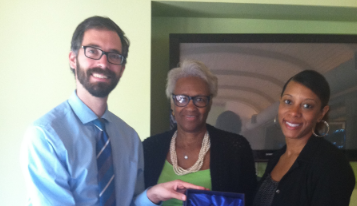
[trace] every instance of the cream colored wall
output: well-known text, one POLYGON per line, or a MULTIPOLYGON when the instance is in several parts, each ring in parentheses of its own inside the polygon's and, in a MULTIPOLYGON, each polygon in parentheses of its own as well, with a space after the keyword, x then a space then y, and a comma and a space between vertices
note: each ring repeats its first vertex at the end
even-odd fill
POLYGON ((112 0, 104 1, 83 0, 71 1, 20 0, 10 1, 0 0, 0 65, 1 69, 0 82, 0 92, 1 96, 0 105, 0 166, 1 170, 0 181, 0 205, 25 205, 26 201, 24 183, 19 164, 20 145, 25 129, 31 122, 68 98, 75 88, 73 76, 69 69, 68 58, 71 36, 76 26, 87 17, 95 15, 101 15, 110 17, 124 30, 131 41, 128 63, 122 79, 117 88, 111 95, 109 101, 110 110, 121 117, 138 131, 140 136, 145 137, 150 133, 150 49, 151 13, 149 0, 124 0, 116 1, 112 0))

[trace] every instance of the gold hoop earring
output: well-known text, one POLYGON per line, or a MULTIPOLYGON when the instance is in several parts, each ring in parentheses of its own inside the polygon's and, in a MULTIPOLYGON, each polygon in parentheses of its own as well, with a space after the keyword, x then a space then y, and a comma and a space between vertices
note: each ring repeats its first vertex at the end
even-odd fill
POLYGON ((321 135, 317 135, 315 132, 315 130, 316 124, 315 127, 312 128, 312 132, 314 136, 319 137, 324 137, 328 134, 329 130, 329 125, 327 121, 323 120, 320 121, 321 123, 322 121, 327 128, 327 131, 323 134, 321 135))
POLYGON ((278 116, 277 114, 273 120, 273 124, 278 128, 280 128, 280 125, 278 121, 278 116))

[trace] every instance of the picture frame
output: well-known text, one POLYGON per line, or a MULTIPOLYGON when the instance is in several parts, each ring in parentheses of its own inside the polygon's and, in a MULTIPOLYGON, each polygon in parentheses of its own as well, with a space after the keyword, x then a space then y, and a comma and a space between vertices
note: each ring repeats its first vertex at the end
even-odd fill
MULTIPOLYGON (((284 137, 279 126, 275 121, 283 84, 291 77, 302 70, 309 69, 315 70, 324 75, 330 85, 331 92, 329 118, 332 130, 330 130, 327 136, 331 135, 338 130, 344 130, 338 135, 345 139, 343 145, 337 145, 346 155, 350 161, 357 161, 357 35, 305 34, 170 34, 170 56, 169 65, 170 69, 178 66, 180 61, 187 59, 202 61, 218 78, 218 95, 214 98, 210 113, 206 122, 217 127, 219 116, 225 112, 229 111, 239 115, 241 128, 238 133, 243 135, 250 142, 256 161, 267 161, 273 153, 285 144, 284 137)), ((222 125, 227 125, 233 119, 229 119, 222 125)), ((332 141, 333 145, 338 143, 332 141)))

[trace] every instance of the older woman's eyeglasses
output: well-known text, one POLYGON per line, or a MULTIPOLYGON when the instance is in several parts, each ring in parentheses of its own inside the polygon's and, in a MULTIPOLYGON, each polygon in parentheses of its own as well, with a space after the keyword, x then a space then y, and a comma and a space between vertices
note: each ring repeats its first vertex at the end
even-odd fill
POLYGON ((182 95, 178 95, 172 94, 172 98, 175 105, 179 107, 186 107, 184 106, 188 105, 189 101, 192 100, 194 105, 197 107, 205 107, 209 104, 211 97, 209 96, 204 96, 200 95, 191 97, 192 96, 182 95))
POLYGON ((121 65, 124 61, 124 56, 121 55, 121 54, 114 52, 106 52, 100 49, 90 46, 82 46, 83 50, 84 48, 84 53, 86 57, 92 59, 97 60, 101 59, 102 56, 105 55, 107 56, 107 61, 110 63, 117 65, 121 65))

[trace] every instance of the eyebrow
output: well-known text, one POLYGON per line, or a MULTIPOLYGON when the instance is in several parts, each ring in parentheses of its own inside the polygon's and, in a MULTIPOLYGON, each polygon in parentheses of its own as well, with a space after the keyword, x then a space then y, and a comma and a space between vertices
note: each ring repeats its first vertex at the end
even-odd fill
MULTIPOLYGON (((289 94, 285 94, 281 97, 288 96, 293 97, 293 96, 289 94)), ((307 98, 309 99, 303 99, 306 100, 310 100, 316 102, 316 101, 317 100, 313 99, 307 98)))
MULTIPOLYGON (((102 50, 102 49, 99 45, 93 44, 89 44, 85 46, 87 46, 94 47, 102 50)), ((121 54, 121 52, 115 49, 112 49, 107 52, 112 52, 116 53, 121 54)))

